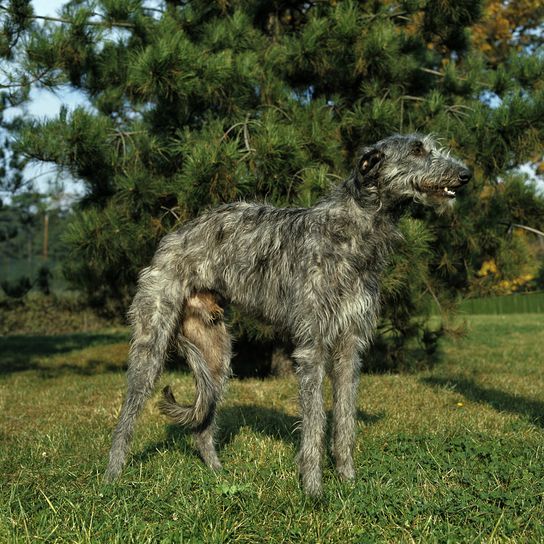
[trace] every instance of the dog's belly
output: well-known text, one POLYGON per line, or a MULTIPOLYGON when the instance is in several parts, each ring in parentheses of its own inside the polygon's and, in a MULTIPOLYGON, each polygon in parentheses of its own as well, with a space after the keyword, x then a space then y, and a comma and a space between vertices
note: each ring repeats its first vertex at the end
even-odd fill
POLYGON ((273 281, 267 281, 267 278, 262 278, 261 281, 255 281, 249 285, 245 284, 229 285, 223 282, 221 293, 228 301, 236 306, 244 313, 272 326, 279 332, 290 331, 292 322, 296 320, 294 313, 294 289, 279 278, 273 281))

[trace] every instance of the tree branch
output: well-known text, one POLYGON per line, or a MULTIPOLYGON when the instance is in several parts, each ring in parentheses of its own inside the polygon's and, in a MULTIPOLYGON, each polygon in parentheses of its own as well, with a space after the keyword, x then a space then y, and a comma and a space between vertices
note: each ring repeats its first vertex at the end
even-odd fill
MULTIPOLYGON (((89 20, 84 24, 91 26, 108 27, 131 28, 135 28, 135 24, 124 21, 108 21, 104 20, 100 21, 93 21, 89 20)), ((73 20, 57 17, 34 15, 29 18, 36 20, 41 20, 45 21, 62 23, 67 24, 74 24, 73 20)), ((11 11, 6 7, 0 4, 0 10, 7 12, 11 11)), ((98 15, 97 13, 92 15, 98 15)))
POLYGON ((10 89, 21 88, 33 85, 33 84, 41 81, 43 77, 47 75, 51 70, 47 69, 38 75, 34 78, 25 82, 23 82, 4 84, 0 83, 0 89, 10 89))
MULTIPOLYGON (((423 67, 419 67, 419 70, 426 73, 437 76, 438 77, 445 78, 446 74, 442 72, 435 70, 423 67)), ((481 81, 477 81, 478 84, 484 87, 486 87, 490 88, 492 86, 489 84, 481 81)), ((457 78, 461 81, 467 81, 470 79, 469 78, 461 76, 457 76, 457 78)))
POLYGON ((543 232, 532 227, 530 227, 520 224, 512 223, 512 227, 523 229, 532 233, 536 234, 536 235, 544 237, 544 232, 543 232))

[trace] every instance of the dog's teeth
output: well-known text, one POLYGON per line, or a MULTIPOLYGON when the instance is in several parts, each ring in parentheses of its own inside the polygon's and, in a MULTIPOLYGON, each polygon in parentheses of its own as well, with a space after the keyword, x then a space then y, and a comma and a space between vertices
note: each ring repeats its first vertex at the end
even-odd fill
POLYGON ((455 196, 455 192, 446 187, 443 188, 444 192, 449 196, 455 196))

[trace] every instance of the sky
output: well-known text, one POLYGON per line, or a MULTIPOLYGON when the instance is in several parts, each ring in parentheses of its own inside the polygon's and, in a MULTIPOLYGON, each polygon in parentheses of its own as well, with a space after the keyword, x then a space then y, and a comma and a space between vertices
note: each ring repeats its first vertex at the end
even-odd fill
MULTIPOLYGON (((37 118, 53 118, 57 116, 63 104, 70 110, 79 105, 83 105, 87 103, 83 94, 66 87, 55 93, 44 89, 32 89, 30 94, 31 100, 25 106, 24 111, 28 114, 37 118)), ((38 190, 44 191, 48 189, 47 181, 55 177, 55 168, 53 164, 35 161, 27 165, 23 173, 27 180, 34 179, 33 183, 38 190)), ((61 6, 67 0, 33 0, 32 4, 37 15, 50 16, 56 16, 61 6)), ((74 180, 70 176, 63 175, 62 179, 67 193, 78 195, 83 194, 83 187, 81 183, 74 180)), ((21 113, 21 108, 12 108, 5 111, 6 120, 21 113)))
MULTIPOLYGON (((58 115, 60 108, 63 104, 71 108, 81 104, 86 103, 84 97, 81 93, 65 88, 59 93, 55 93, 42 89, 38 89, 34 88, 31 92, 31 100, 25 109, 29 114, 41 118, 51 118, 58 115)), ((58 11, 66 0, 32 0, 32 4, 37 15, 48 16, 58 16, 58 11)), ((20 111, 17 107, 10 110, 6 111, 6 116, 16 116, 20 111)))
MULTIPOLYGON (((80 93, 66 88, 57 93, 41 89, 33 89, 30 94, 31 101, 25 106, 24 110, 29 115, 40 119, 49 118, 53 118, 57 116, 62 105, 67 106, 70 110, 79 105, 84 105, 86 102, 85 97, 80 93)), ((56 169, 54 164, 37 161, 33 161, 27 165, 23 171, 24 176, 26 180, 33 180, 34 186, 40 191, 48 191, 48 180, 55 178, 56 169)), ((74 193, 78 195, 83 194, 83 187, 81 183, 76 181, 68 175, 63 175, 62 178, 66 193, 74 193)), ((8 119, 21 113, 21 108, 12 108, 5 111, 5 118, 8 119)))

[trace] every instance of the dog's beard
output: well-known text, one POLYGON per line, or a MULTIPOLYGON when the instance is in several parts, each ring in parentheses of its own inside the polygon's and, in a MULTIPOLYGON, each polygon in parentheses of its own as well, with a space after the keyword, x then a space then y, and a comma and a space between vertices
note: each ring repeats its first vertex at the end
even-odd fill
POLYGON ((414 201, 418 202, 426 206, 431 207, 440 215, 448 213, 454 208, 455 198, 445 198, 436 194, 430 193, 426 193, 418 192, 414 197, 414 201))

